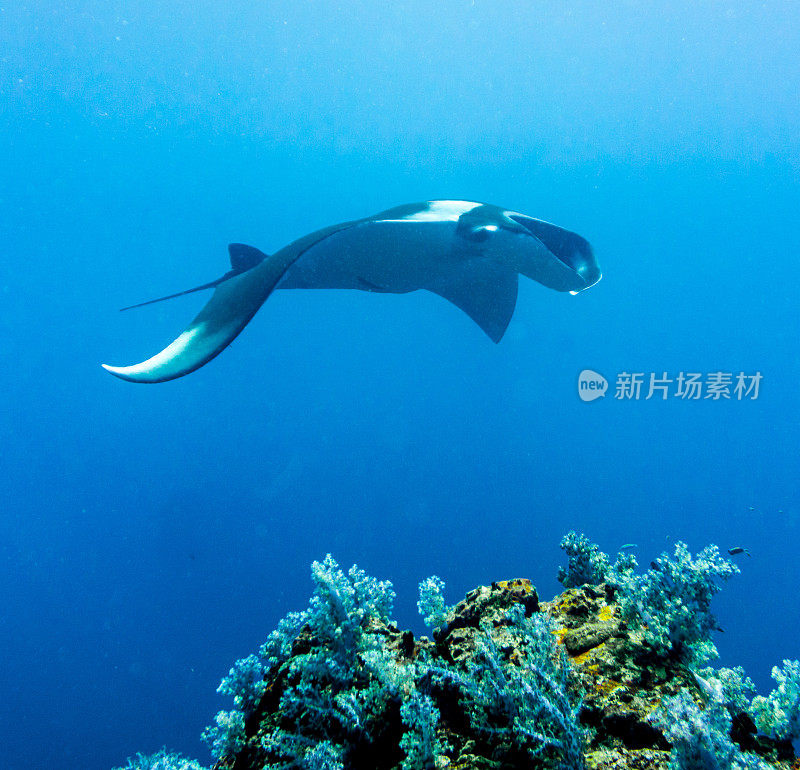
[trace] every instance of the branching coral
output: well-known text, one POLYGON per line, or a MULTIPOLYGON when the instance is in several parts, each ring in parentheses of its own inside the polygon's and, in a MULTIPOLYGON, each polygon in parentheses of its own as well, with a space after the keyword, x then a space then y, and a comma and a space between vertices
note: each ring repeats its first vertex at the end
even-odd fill
POLYGON ((652 714, 651 721, 661 729, 672 745, 670 760, 670 770, 766 770, 766 765, 755 755, 741 752, 730 739, 731 717, 724 703, 712 698, 703 710, 697 705, 686 690, 682 690, 679 694, 664 701, 660 709, 652 714))
POLYGON ((354 566, 346 574, 329 554, 323 561, 312 564, 314 591, 307 610, 286 617, 256 655, 238 661, 218 690, 234 698, 235 710, 219 712, 214 725, 203 733, 217 759, 238 752, 243 745, 245 720, 265 692, 265 676, 275 667, 282 667, 285 684, 280 696, 279 721, 262 725, 260 744, 270 768, 304 767, 331 770, 348 765, 349 756, 370 743, 388 709, 396 703, 404 730, 398 743, 405 755, 402 766, 407 770, 423 770, 434 765, 435 757, 443 748, 435 732, 439 714, 430 698, 417 689, 418 670, 415 664, 398 662, 382 634, 371 632, 371 626, 387 627, 395 595, 390 582, 376 580, 354 566), (305 640, 299 649, 293 649, 301 633, 305 640))
POLYGON ((716 546, 710 545, 693 558, 684 543, 676 542, 674 556, 664 553, 653 562, 649 571, 642 575, 636 573, 636 559, 631 555, 621 555, 612 566, 604 553, 584 536, 571 531, 560 542, 569 558, 569 566, 559 568, 558 580, 567 587, 606 582, 616 587, 624 619, 642 629, 646 639, 659 654, 677 656, 687 661, 700 662, 717 655, 710 633, 716 628, 716 622, 710 611, 711 597, 720 590, 720 583, 740 571, 731 561, 721 557, 716 546))
POLYGON ((581 702, 574 683, 570 681, 570 667, 563 650, 554 646, 552 626, 546 616, 541 614, 525 617, 523 608, 519 606, 509 611, 507 618, 511 630, 519 636, 519 645, 525 656, 513 661, 506 658, 488 626, 482 625, 477 642, 477 653, 466 674, 439 668, 436 672, 441 679, 456 683, 462 691, 463 703, 473 728, 478 732, 501 738, 509 735, 532 758, 541 758, 543 754, 549 754, 553 766, 570 770, 583 767, 583 739, 585 733, 578 721, 581 702))
POLYGON ((432 770, 436 767, 437 759, 449 747, 437 734, 440 713, 430 696, 421 694, 416 688, 412 692, 412 696, 403 701, 401 708, 401 715, 404 725, 409 728, 400 741, 400 746, 406 754, 402 764, 402 770, 432 770))
POLYGON ((740 666, 716 669, 708 667, 695 672, 695 678, 699 688, 706 698, 715 700, 724 704, 732 716, 748 711, 750 707, 750 700, 755 691, 755 687, 751 679, 746 676, 744 669, 740 666))
MULTIPOLYGON (((351 686, 358 655, 379 645, 373 635, 363 633, 369 619, 388 621, 395 595, 390 582, 376 580, 354 566, 345 574, 329 554, 323 561, 312 563, 312 577, 315 587, 308 609, 287 615, 261 648, 258 656, 252 655, 238 661, 221 683, 218 692, 234 697, 235 710, 218 712, 215 725, 206 729, 203 735, 216 758, 235 753, 242 747, 245 721, 265 691, 265 675, 271 668, 288 660, 295 640, 305 626, 315 640, 315 647, 292 660, 292 673, 297 681, 283 693, 282 702, 286 715, 291 716, 301 708, 323 720, 334 721, 345 731, 358 730, 364 695, 345 697, 340 693, 351 686)), ((291 741, 280 742, 276 737, 271 743, 290 745, 291 741)))
POLYGON ((417 605, 418 610, 425 624, 433 631, 444 626, 447 621, 447 615, 453 609, 445 604, 443 593, 444 583, 438 576, 430 576, 419 583, 419 599, 417 605))
POLYGON ((127 759, 127 764, 121 768, 117 768, 114 770, 205 770, 197 761, 186 758, 176 753, 170 753, 164 748, 159 751, 150 755, 146 755, 139 753, 135 757, 127 759))
POLYGON ((664 553, 653 562, 649 571, 641 576, 628 569, 614 569, 608 575, 608 580, 617 587, 623 616, 628 621, 642 628, 645 638, 659 654, 676 656, 689 662, 699 662, 718 656, 710 633, 718 627, 710 610, 711 599, 721 588, 719 583, 738 573, 739 569, 730 561, 721 557, 716 546, 710 545, 693 558, 684 543, 676 542, 674 557, 664 553))
POLYGON ((585 535, 570 531, 561 539, 560 546, 565 552, 569 559, 567 567, 559 567, 558 580, 567 588, 571 588, 586 584, 595 585, 602 583, 609 569, 609 560, 607 555, 601 551, 597 545, 590 542, 585 535))
POLYGON ((755 722, 759 730, 778 739, 787 739, 796 740, 800 739, 800 660, 784 660, 782 668, 774 667, 771 674, 778 686, 767 697, 757 696, 753 699, 752 708, 755 722))

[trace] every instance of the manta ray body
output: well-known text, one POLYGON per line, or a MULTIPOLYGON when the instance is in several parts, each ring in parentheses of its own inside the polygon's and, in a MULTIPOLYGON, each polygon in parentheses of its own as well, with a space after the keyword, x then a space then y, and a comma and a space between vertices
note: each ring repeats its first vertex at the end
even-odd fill
POLYGON ((151 384, 181 377, 203 366, 231 343, 275 289, 356 289, 369 292, 402 293, 425 289, 445 298, 470 316, 495 343, 501 340, 515 309, 519 273, 557 291, 577 293, 595 284, 602 276, 589 243, 579 235, 549 223, 492 205, 466 201, 437 200, 397 207, 366 218, 334 225, 304 236, 269 256, 245 244, 230 244, 231 269, 219 279, 179 293, 140 304, 145 305, 212 287, 215 293, 186 330, 161 352, 137 365, 118 367, 102 365, 120 379, 151 384))

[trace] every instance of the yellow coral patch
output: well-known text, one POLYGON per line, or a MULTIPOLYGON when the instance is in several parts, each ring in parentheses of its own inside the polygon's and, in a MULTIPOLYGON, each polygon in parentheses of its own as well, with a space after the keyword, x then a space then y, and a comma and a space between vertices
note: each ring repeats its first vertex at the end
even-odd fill
POLYGON ((604 605, 598 614, 599 621, 608 621, 612 620, 614 616, 614 612, 613 608, 607 605, 604 605))
POLYGON ((594 676, 598 676, 600 672, 600 664, 594 658, 594 654, 603 647, 603 643, 576 656, 570 656, 570 661, 575 665, 594 676))
POLYGON ((603 695, 607 696, 623 686, 620 682, 612 679, 608 679, 596 685, 596 690, 603 695))
POLYGON ((530 580, 526 578, 518 578, 516 579, 499 581, 495 584, 500 588, 511 591, 515 593, 522 593, 527 595, 534 591, 530 580))
POLYGON ((551 631, 551 632, 556 638, 557 643, 563 644, 564 638, 570 629, 564 628, 559 628, 551 631))
POLYGON ((565 610, 572 606, 578 605, 581 598, 575 590, 571 589, 567 589, 560 597, 557 597, 558 606, 565 610))

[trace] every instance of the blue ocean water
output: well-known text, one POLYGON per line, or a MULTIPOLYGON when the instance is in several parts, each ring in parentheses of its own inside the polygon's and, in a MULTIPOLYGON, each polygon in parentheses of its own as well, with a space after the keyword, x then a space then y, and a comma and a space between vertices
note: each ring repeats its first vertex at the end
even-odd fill
POLYGON ((774 663, 800 656, 798 445, 800 440, 797 275, 800 150, 800 32, 793 3, 693 2, 607 4, 473 0, 312 2, 25 0, 0 3, 0 249, 0 486, 0 653, 0 742, 5 769, 74 767, 102 770, 164 745, 208 761, 199 733, 226 703, 214 690, 234 660, 255 650, 282 615, 307 604, 310 562, 327 554, 395 583, 399 624, 421 630, 415 607, 417 581, 435 572, 445 580, 451 602, 479 583, 515 576, 531 577, 545 598, 556 593, 560 536, 577 528, 610 552, 631 541, 643 566, 680 538, 696 552, 709 542, 747 548, 739 574, 715 601, 722 664, 743 664, 764 692, 774 663), (431 294, 379 295, 357 292, 278 292, 220 358, 186 378, 156 386, 129 385, 106 374, 99 363, 130 364, 152 355, 184 327, 204 301, 198 294, 120 315, 117 308, 214 279, 227 269, 226 243, 238 240, 271 252, 313 229, 432 197, 490 201, 570 228, 590 240, 606 276, 597 286, 573 298, 522 279, 516 313, 504 340, 496 346, 460 311, 431 294), (645 398, 650 375, 675 379, 682 372, 761 375, 758 397, 707 399, 645 398), (606 397, 587 403, 577 397, 578 372, 596 370, 610 382, 606 397), (641 398, 614 398, 619 374, 642 374, 641 398))

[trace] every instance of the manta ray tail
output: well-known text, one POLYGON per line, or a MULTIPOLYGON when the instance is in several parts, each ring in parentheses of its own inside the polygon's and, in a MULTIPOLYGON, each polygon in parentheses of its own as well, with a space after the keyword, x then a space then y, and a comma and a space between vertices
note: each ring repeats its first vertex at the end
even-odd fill
MULTIPOLYGON (((229 248, 233 269, 216 281, 161 299, 166 299, 206 288, 216 288, 210 300, 182 334, 158 354, 136 365, 117 367, 102 364, 105 369, 116 376, 133 382, 152 383, 174 379, 196 370, 220 353, 240 333, 270 294, 291 263, 278 255, 268 257, 257 250, 240 244, 232 244, 229 248)), ((162 300, 151 300, 148 304, 162 300)))
POLYGON ((138 308, 210 288, 214 288, 224 281, 234 276, 251 269, 265 259, 268 256, 256 248, 245 244, 231 243, 228 247, 229 255, 232 269, 218 279, 183 291, 121 308, 122 311, 138 308))
POLYGON ((270 295, 290 266, 315 244, 335 233, 351 227, 354 223, 346 222, 328 227, 299 239, 270 257, 255 248, 242 244, 230 244, 229 249, 232 269, 218 280, 189 291, 205 288, 216 288, 210 300, 182 334, 158 354, 138 364, 124 367, 115 367, 103 364, 105 369, 119 378, 134 382, 153 383, 176 379, 201 367, 216 356, 235 339, 270 295))
POLYGON ((216 287, 222 279, 217 280, 176 293, 121 308, 120 311, 124 311, 142 307, 152 304, 175 298, 202 290, 216 287))

